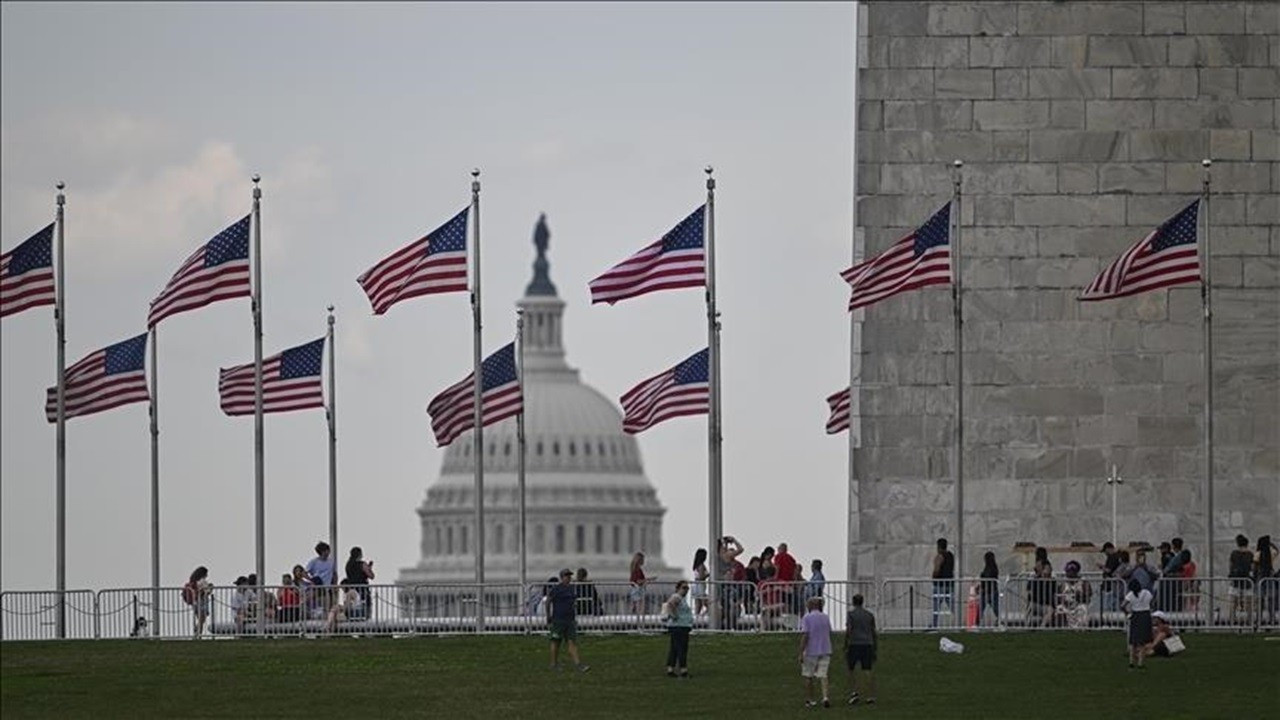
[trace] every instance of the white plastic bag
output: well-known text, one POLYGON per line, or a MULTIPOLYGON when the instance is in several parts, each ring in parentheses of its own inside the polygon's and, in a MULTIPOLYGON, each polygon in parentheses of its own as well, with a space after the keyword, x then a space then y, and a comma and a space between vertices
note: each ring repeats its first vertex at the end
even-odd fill
POLYGON ((951 640, 945 636, 940 638, 939 643, 939 648, 941 652, 947 653, 962 654, 964 651, 964 645, 960 643, 951 640))

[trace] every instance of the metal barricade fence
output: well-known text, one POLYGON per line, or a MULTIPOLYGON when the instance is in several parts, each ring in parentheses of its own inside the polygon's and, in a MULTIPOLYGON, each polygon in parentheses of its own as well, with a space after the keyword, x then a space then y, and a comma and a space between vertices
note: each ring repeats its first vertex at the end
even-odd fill
MULTIPOLYGON (((547 625, 546 592, 550 584, 442 583, 438 584, 295 587, 210 586, 206 595, 187 598, 180 587, 66 591, 65 596, 65 637, 69 639, 359 635, 543 633, 547 625)), ((964 630, 1124 629, 1128 622, 1121 605, 1126 589, 1121 579, 1013 576, 1003 580, 907 578, 887 579, 877 588, 873 581, 828 581, 823 584, 722 582, 692 583, 688 601, 695 613, 695 628, 730 633, 794 632, 808 598, 821 595, 834 630, 842 632, 853 594, 860 594, 884 631, 964 630)), ((1168 577, 1156 582, 1153 609, 1163 610, 1178 630, 1280 630, 1280 578, 1184 578, 1168 577)), ((637 587, 625 582, 573 583, 579 630, 592 633, 660 633, 668 627, 662 606, 675 590, 671 581, 637 587)), ((8 591, 0 593, 0 640, 49 640, 57 638, 57 591, 8 591)))
MULTIPOLYGON (((0 639, 7 641, 14 640, 51 640, 58 639, 59 595, 58 591, 0 591, 0 639)), ((64 635, 65 639, 93 639, 98 637, 96 600, 93 590, 69 590, 61 593, 64 635)))
POLYGON ((887 630, 955 630, 964 628, 965 596, 961 594, 969 583, 975 583, 977 579, 890 578, 882 583, 878 599, 878 627, 887 630))
POLYGON ((1258 591, 1253 580, 1248 577, 1214 579, 1214 595, 1218 603, 1217 617, 1219 624, 1228 629, 1245 630, 1253 630, 1258 626, 1257 601, 1258 591))
POLYGON ((874 613, 878 610, 874 581, 826 581, 815 583, 809 581, 781 582, 765 581, 752 588, 749 583, 731 584, 739 599, 737 622, 726 623, 726 630, 750 630, 762 632, 795 632, 803 615, 807 612, 806 604, 811 597, 823 598, 823 612, 828 616, 834 632, 844 631, 848 611, 853 607, 852 599, 855 594, 863 596, 863 607, 874 613))
POLYGON ((428 634, 485 633, 508 633, 527 632, 531 623, 527 614, 528 596, 518 584, 487 583, 483 585, 458 583, 422 584, 400 588, 402 615, 412 619, 412 632, 428 634))
POLYGON ((1280 577, 1259 578, 1256 584, 1255 600, 1257 629, 1262 630, 1280 630, 1280 587, 1280 577))
POLYGON ((166 587, 157 589, 147 588, 102 589, 96 596, 99 637, 104 638, 188 637, 193 634, 194 620, 193 608, 184 603, 182 587, 166 587))

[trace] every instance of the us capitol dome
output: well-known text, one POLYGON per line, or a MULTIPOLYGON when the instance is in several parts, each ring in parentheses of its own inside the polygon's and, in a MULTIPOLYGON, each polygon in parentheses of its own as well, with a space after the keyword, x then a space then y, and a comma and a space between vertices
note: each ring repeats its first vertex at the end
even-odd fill
MULTIPOLYGON (((669 581, 684 574, 662 561, 662 524, 665 511, 644 472, 638 442, 622 431, 622 415, 609 398, 580 380, 579 371, 566 363, 563 339, 564 304, 550 279, 546 252, 550 235, 543 215, 535 228, 534 243, 537 249, 533 277, 518 305, 524 314, 524 398, 526 449, 527 578, 530 583, 543 583, 563 568, 586 568, 596 581, 627 581, 633 552, 645 552, 645 574, 669 581)), ((401 571, 400 584, 474 582, 474 440, 470 431, 459 436, 446 450, 438 480, 428 488, 418 512, 422 529, 419 563, 401 571)), ((487 583, 515 582, 518 578, 518 452, 515 417, 485 427, 485 576, 487 583)))

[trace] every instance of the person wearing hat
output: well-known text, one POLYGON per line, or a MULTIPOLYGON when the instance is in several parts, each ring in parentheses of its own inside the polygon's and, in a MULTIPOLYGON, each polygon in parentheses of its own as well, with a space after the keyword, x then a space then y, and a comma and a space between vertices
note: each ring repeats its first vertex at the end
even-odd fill
POLYGON ((572 585, 573 571, 567 568, 560 571, 557 584, 548 587, 546 602, 550 642, 551 670, 560 670, 559 653, 561 642, 566 643, 569 655, 578 671, 585 672, 590 668, 581 662, 577 646, 576 605, 577 594, 572 585))
POLYGON ((1164 611, 1156 611, 1152 614, 1153 626, 1153 639, 1144 649, 1145 654, 1149 657, 1153 655, 1163 657, 1169 657, 1173 654, 1180 652, 1185 648, 1177 632, 1169 622, 1170 618, 1164 611))

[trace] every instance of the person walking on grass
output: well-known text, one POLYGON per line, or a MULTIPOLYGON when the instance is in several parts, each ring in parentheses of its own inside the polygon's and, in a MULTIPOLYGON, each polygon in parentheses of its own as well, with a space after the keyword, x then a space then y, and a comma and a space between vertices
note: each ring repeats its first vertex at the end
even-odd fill
POLYGON ((666 667, 666 673, 668 677, 688 678, 688 656, 689 640, 693 625, 694 615, 687 599, 690 587, 688 581, 682 579, 676 583, 674 594, 664 603, 663 610, 664 618, 667 622, 670 641, 666 667))
POLYGON ((855 594, 851 599, 853 608, 848 612, 844 647, 850 682, 851 691, 848 698, 848 704, 852 705, 858 703, 861 697, 855 668, 861 667, 863 676, 862 691, 866 698, 865 703, 869 705, 876 703, 876 684, 872 669, 876 658, 878 641, 874 615, 864 608, 864 597, 860 594, 855 594))
POLYGON ((1131 578, 1128 585, 1128 591, 1123 600, 1122 607, 1129 615, 1128 643, 1129 647, 1129 669, 1145 669, 1143 663, 1145 647, 1153 641, 1151 605, 1153 597, 1151 591, 1143 587, 1140 581, 1135 578, 1131 578))
POLYGON ((560 571, 558 582, 548 588, 546 606, 549 627, 551 670, 560 670, 559 653, 561 644, 565 642, 570 657, 578 671, 585 672, 590 668, 581 662, 577 646, 576 605, 577 594, 571 583, 574 575, 572 570, 567 568, 560 571))
POLYGON ((820 681, 822 697, 821 703, 823 707, 830 707, 828 673, 831 651, 831 626, 828 616, 823 612, 824 600, 821 596, 808 599, 806 605, 808 610, 801 622, 800 628, 801 638, 799 656, 801 664, 801 674, 805 681, 805 707, 816 707, 818 703, 814 698, 814 689, 815 681, 820 681))

